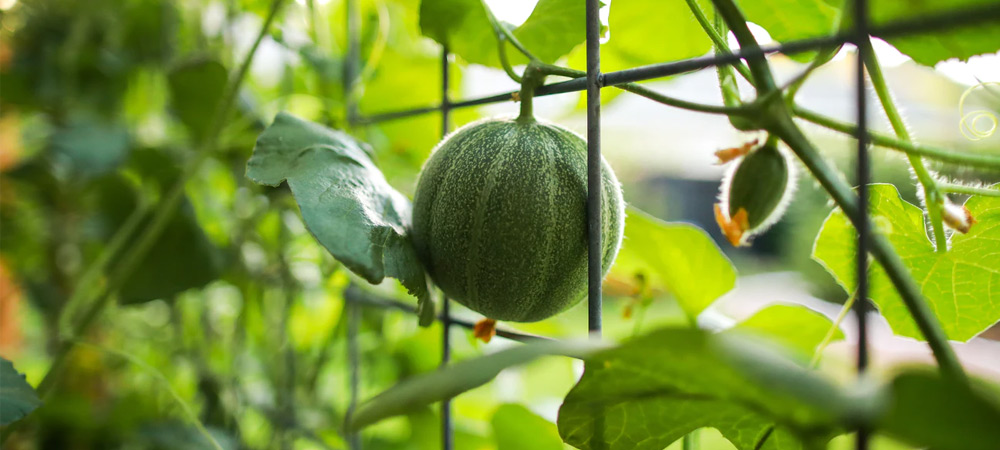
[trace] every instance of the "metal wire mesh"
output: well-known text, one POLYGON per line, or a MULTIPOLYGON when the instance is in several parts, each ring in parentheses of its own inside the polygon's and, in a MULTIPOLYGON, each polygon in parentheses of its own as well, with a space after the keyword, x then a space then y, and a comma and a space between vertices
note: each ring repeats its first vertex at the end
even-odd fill
MULTIPOLYGON (((859 210, 856 270, 858 283, 854 308, 858 326, 857 367, 860 377, 868 365, 868 336, 865 315, 868 291, 867 272, 867 251, 871 237, 868 217, 868 185, 870 178, 864 53, 871 49, 861 44, 872 35, 888 38, 997 21, 1000 17, 1000 4, 985 5, 875 26, 869 25, 867 0, 853 0, 853 28, 830 35, 716 55, 650 65, 606 73, 600 73, 600 0, 586 0, 586 40, 587 76, 538 87, 535 96, 543 96, 587 90, 588 183, 587 216, 589 245, 588 260, 588 332, 598 338, 602 330, 600 198, 601 194, 600 90, 605 87, 681 74, 774 53, 790 54, 852 43, 858 48, 856 72, 856 108, 857 128, 856 181, 858 185, 859 210)), ((439 105, 417 107, 365 116, 360 115, 349 96, 347 104, 347 121, 353 125, 370 124, 440 111, 443 137, 451 130, 450 111, 454 109, 510 101, 516 91, 453 102, 449 100, 449 50, 444 45, 441 55, 441 101, 439 105)), ((347 0, 348 53, 345 68, 345 93, 351 93, 359 65, 358 38, 360 34, 357 0, 347 0)), ((352 374, 351 405, 357 401, 360 365, 356 335, 360 315, 353 309, 349 317, 353 338, 347 341, 352 374)), ((471 329, 475 324, 450 317, 450 300, 443 299, 440 320, 442 324, 442 365, 448 364, 451 354, 450 331, 452 324, 471 329)), ((443 449, 452 450, 454 443, 450 399, 441 404, 441 444, 443 449)), ((352 297, 345 300, 379 308, 393 308, 415 313, 415 309, 407 304, 388 299, 352 297)), ((496 336, 523 342, 548 338, 510 331, 499 328, 496 336)), ((855 448, 868 449, 869 430, 858 429, 855 448)), ((361 449, 361 442, 353 436, 349 441, 351 449, 361 449)))

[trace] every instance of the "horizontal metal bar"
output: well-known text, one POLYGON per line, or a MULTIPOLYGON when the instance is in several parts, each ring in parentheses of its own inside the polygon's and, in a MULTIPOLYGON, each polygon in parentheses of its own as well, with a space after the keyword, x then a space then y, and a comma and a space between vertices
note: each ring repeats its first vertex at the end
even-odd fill
MULTIPOLYGON (((849 31, 833 35, 810 38, 761 47, 760 51, 745 50, 723 55, 712 55, 621 70, 602 74, 600 81, 602 87, 612 86, 682 74, 725 64, 733 64, 744 58, 776 53, 793 54, 850 42, 853 38, 849 31)), ((1000 20, 1000 4, 992 4, 964 9, 928 16, 923 16, 870 27, 871 34, 883 38, 890 38, 960 27, 967 27, 1000 20)), ((371 115, 357 118, 356 124, 370 124, 420 115, 438 111, 441 106, 428 106, 371 115)), ((565 81, 544 85, 536 90, 535 96, 544 96, 586 90, 586 76, 565 81)), ((495 95, 450 103, 452 109, 510 101, 518 91, 511 91, 495 95)))
MULTIPOLYGON (((353 295, 345 295, 346 300, 368 306, 397 310, 412 314, 416 314, 416 307, 412 305, 392 299, 376 295, 369 292, 358 292, 353 295)), ((495 335, 509 340, 521 342, 535 342, 541 340, 554 340, 551 338, 527 333, 523 333, 498 327, 495 335)), ((474 329, 476 323, 451 316, 449 320, 450 324, 459 326, 468 329, 474 329)), ((443 322, 444 318, 443 315, 438 315, 438 319, 443 322)))

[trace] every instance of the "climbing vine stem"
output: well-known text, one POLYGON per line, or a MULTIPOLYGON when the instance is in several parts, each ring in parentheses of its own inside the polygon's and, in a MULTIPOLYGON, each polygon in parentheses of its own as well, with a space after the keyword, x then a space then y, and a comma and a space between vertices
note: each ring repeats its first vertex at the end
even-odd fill
MULTIPOLYGON (((919 155, 907 154, 909 162, 923 191, 926 209, 932 226, 936 248, 940 252, 947 252, 947 242, 942 219, 942 210, 945 199, 937 187, 937 182, 926 167, 923 161, 919 155)), ((865 39, 861 45, 867 46, 867 51, 863 52, 865 65, 873 87, 876 93, 896 135, 905 142, 913 142, 900 113, 892 98, 877 58, 872 47, 870 39, 865 39)))
MULTIPOLYGON (((955 152, 944 148, 903 141, 877 132, 869 132, 869 139, 874 145, 924 157, 932 160, 994 171, 1000 171, 1000 156, 987 154, 955 152)), ((796 105, 791 108, 795 116, 820 126, 845 134, 854 136, 858 132, 855 125, 828 117, 803 107, 796 105)))
POLYGON ((972 186, 943 182, 939 182, 938 187, 941 192, 970 195, 975 195, 993 197, 1000 197, 1000 190, 992 189, 984 187, 972 186))

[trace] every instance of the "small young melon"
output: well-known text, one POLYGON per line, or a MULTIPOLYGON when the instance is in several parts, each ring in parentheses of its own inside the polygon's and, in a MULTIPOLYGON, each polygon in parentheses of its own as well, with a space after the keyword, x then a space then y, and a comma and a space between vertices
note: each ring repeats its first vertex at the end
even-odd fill
POLYGON ((716 218, 724 234, 733 246, 742 246, 749 245, 750 238, 763 232, 781 218, 791 200, 795 183, 795 168, 784 153, 779 150, 776 142, 770 141, 751 151, 740 159, 735 164, 726 174, 720 187, 720 202, 716 206, 716 218))
MULTIPOLYGON (((586 211, 587 185, 587 145, 583 138, 564 128, 531 120, 505 119, 487 119, 464 126, 445 138, 436 148, 421 171, 413 204, 413 239, 418 254, 433 280, 448 297, 492 319, 525 322, 542 320, 567 309, 580 301, 587 291, 587 234, 586 211)), ((602 159, 602 265, 605 273, 609 270, 621 244, 624 225, 624 204, 620 186, 610 167, 602 159)))

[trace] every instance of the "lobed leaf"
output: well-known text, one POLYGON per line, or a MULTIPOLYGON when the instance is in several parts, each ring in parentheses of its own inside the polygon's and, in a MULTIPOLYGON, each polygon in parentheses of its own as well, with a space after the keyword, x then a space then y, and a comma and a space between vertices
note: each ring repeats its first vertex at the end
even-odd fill
POLYGON ((388 276, 398 279, 419 302, 420 323, 427 326, 433 319, 433 307, 426 276, 413 248, 408 228, 411 220, 410 201, 388 184, 361 144, 346 134, 308 122, 285 113, 279 113, 274 122, 259 137, 247 166, 247 176, 257 183, 272 186, 287 182, 299 206, 306 226, 316 239, 337 259, 354 272, 375 285, 388 276))
MULTIPOLYGON (((950 339, 967 341, 1000 320, 1000 264, 993 263, 1000 255, 1000 198, 972 196, 965 205, 980 223, 974 225, 968 234, 955 234, 946 253, 938 253, 927 236, 923 210, 901 199, 895 187, 887 184, 875 184, 870 187, 871 217, 876 229, 887 237, 922 291, 926 300, 950 339)), ((826 219, 815 241, 812 257, 827 269, 847 292, 854 292, 856 284, 854 262, 856 232, 846 216, 839 210, 835 210, 826 219)), ((870 295, 896 334, 921 339, 921 334, 884 270, 877 262, 873 262, 869 271, 870 295)))

